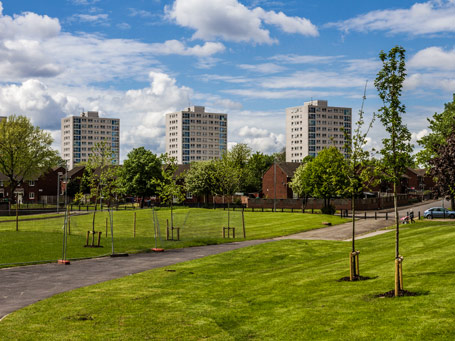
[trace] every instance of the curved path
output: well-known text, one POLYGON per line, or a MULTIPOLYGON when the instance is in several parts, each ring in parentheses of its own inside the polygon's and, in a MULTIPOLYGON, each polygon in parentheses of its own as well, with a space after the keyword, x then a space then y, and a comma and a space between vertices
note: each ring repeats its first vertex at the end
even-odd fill
MULTIPOLYGON (((255 240, 214 245, 167 250, 161 253, 146 253, 114 258, 108 257, 75 261, 68 266, 54 263, 0 269, 0 320, 9 313, 31 304, 59 293, 152 269, 171 265, 245 247, 283 239, 348 240, 351 236, 352 223, 343 224, 309 231, 289 236, 263 240, 255 240)), ((385 220, 366 219, 357 221, 356 235, 360 237, 372 234, 383 233, 381 229, 394 223, 393 219, 385 220)), ((437 206, 433 202, 424 206, 437 206)), ((423 209, 422 205, 413 209, 423 209)))

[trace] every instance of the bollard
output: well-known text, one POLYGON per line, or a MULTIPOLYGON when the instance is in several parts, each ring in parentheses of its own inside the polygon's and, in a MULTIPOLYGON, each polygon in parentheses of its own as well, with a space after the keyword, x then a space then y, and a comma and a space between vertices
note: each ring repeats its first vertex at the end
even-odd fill
POLYGON ((312 207, 311 211, 312 215, 314 213, 314 209, 312 207))
POLYGON ((377 220, 377 211, 375 211, 375 220, 377 220))
POLYGON ((421 220, 421 214, 419 210, 418 215, 418 220, 421 220))
POLYGON ((364 215, 364 219, 367 219, 367 212, 365 212, 364 215))
POLYGON ((386 220, 388 220, 388 212, 386 212, 386 220))

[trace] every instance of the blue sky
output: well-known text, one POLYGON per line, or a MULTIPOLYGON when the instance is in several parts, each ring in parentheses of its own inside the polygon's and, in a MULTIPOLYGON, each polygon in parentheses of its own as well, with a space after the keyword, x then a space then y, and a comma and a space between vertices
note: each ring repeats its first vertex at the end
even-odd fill
MULTIPOLYGON (((29 116, 33 123, 51 132, 55 139, 55 148, 60 147, 60 119, 68 115, 77 115, 83 110, 99 110, 103 116, 121 118, 121 160, 134 147, 145 146, 158 154, 164 151, 164 114, 191 105, 205 105, 207 110, 229 113, 229 141, 231 145, 238 142, 248 143, 253 149, 268 153, 280 150, 285 144, 285 108, 302 104, 312 99, 327 99, 330 105, 352 107, 355 114, 360 108, 364 85, 368 81, 365 109, 369 116, 381 106, 373 83, 380 66, 378 52, 401 44, 407 51, 408 74, 402 99, 407 108, 405 121, 413 134, 413 141, 428 133, 426 118, 442 110, 455 91, 455 0, 411 1, 357 1, 179 0, 166 1, 154 0, 1 0, 0 5, 0 115, 21 114, 29 116)), ((377 121, 370 135, 369 147, 380 147, 384 131, 377 121)))

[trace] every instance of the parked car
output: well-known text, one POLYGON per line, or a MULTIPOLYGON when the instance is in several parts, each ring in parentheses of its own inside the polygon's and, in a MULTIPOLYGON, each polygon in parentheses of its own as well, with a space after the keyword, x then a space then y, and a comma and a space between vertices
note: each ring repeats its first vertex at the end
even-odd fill
POLYGON ((429 209, 424 212, 424 217, 428 219, 437 218, 449 218, 454 219, 455 217, 455 211, 448 210, 447 208, 439 207, 434 207, 429 209))

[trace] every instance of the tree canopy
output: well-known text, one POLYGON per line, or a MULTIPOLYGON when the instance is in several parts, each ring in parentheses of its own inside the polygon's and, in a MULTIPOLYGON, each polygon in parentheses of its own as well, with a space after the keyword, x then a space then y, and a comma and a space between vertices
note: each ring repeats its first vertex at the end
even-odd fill
POLYGON ((452 209, 455 209, 454 205, 455 191, 455 133, 451 134, 444 142, 439 145, 439 148, 436 149, 437 155, 428 161, 430 168, 430 174, 434 177, 436 186, 438 193, 450 197, 452 209))
POLYGON ((300 166, 296 171, 290 185, 294 192, 300 195, 307 194, 313 197, 324 199, 324 207, 330 207, 330 200, 335 197, 343 195, 348 184, 348 179, 345 172, 345 160, 343 154, 335 147, 330 147, 321 151, 314 159, 300 166))
POLYGON ((184 189, 180 183, 180 178, 175 176, 176 171, 178 166, 176 162, 175 158, 170 157, 166 154, 160 155, 160 160, 162 165, 161 170, 161 176, 153 179, 151 179, 151 185, 156 186, 156 190, 161 200, 166 204, 172 206, 174 202, 180 202, 184 200, 184 189))
POLYGON ((249 157, 246 167, 246 174, 242 185, 241 191, 248 193, 261 192, 262 188, 262 178, 264 174, 270 167, 273 163, 274 159, 273 155, 266 155, 260 152, 256 152, 249 157))
POLYGON ((94 199, 96 202, 102 199, 110 206, 118 196, 118 195, 123 193, 123 188, 120 183, 120 170, 119 166, 113 165, 114 155, 109 144, 103 141, 97 143, 92 147, 90 156, 85 166, 84 174, 81 180, 81 192, 84 188, 88 188, 90 192, 90 197, 94 199))
POLYGON ((139 147, 134 149, 128 153, 127 158, 124 162, 121 173, 122 177, 122 182, 126 193, 142 198, 141 203, 142 208, 144 204, 144 198, 147 196, 151 196, 156 194, 156 184, 152 180, 161 177, 161 161, 158 156, 143 147, 139 147))
POLYGON ((190 168, 185 175, 185 184, 186 190, 194 195, 199 196, 201 195, 205 197, 205 201, 207 204, 209 195, 214 194, 214 190, 217 186, 216 179, 216 161, 210 160, 206 161, 196 162, 192 163, 190 168))
POLYGON ((379 72, 375 81, 375 85, 378 91, 380 97, 384 104, 379 110, 378 116, 389 136, 382 140, 383 147, 380 151, 382 158, 381 166, 388 180, 398 186, 401 177, 408 167, 413 164, 413 159, 411 155, 413 149, 410 142, 411 138, 411 133, 403 121, 402 117, 406 111, 405 105, 401 103, 400 99, 404 81, 406 76, 405 59, 405 49, 397 45, 387 53, 381 51, 379 57, 383 63, 383 67, 379 72))
POLYGON ((61 162, 58 152, 51 147, 53 140, 50 133, 45 132, 38 127, 33 126, 29 119, 23 116, 17 116, 13 115, 0 122, 0 172, 8 177, 9 186, 9 198, 14 200, 14 191, 22 181, 36 178, 61 162))
POLYGON ((446 103, 443 113, 435 113, 432 118, 428 118, 430 133, 419 140, 418 144, 424 148, 417 154, 418 163, 424 166, 428 166, 430 160, 438 156, 438 150, 443 146, 447 145, 447 139, 455 133, 455 95, 454 93, 452 102, 446 103))

